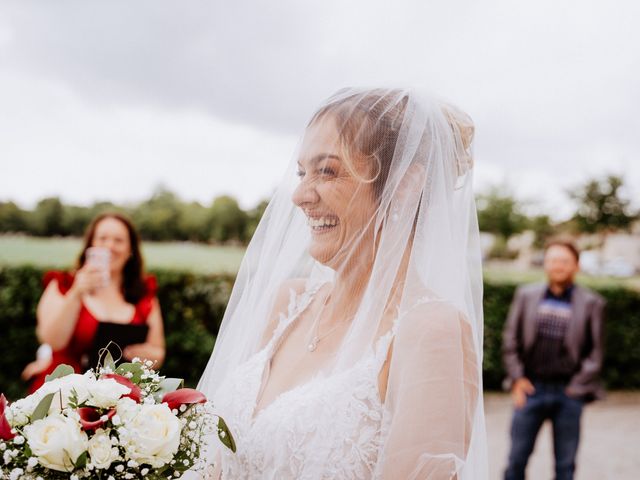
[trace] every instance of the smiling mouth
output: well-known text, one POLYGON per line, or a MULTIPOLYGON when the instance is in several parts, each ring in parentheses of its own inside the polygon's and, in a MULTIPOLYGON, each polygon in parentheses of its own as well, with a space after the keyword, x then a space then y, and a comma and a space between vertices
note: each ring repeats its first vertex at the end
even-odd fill
POLYGON ((333 216, 327 216, 325 217, 318 217, 314 218, 312 217, 308 217, 308 224, 311 229, 314 233, 320 233, 327 232, 333 229, 335 229, 339 222, 338 218, 333 216))

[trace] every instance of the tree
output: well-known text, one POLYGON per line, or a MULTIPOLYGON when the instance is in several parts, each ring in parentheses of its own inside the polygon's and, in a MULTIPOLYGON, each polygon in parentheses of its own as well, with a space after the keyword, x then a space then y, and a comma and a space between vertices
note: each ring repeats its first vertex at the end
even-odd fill
POLYGON ((505 239, 516 233, 523 231, 527 225, 527 218, 521 211, 521 205, 509 192, 500 187, 494 186, 485 194, 479 195, 477 199, 479 227, 481 231, 494 233, 500 235, 505 239))
POLYGON ((50 197, 39 201, 31 216, 31 233, 37 236, 54 236, 64 234, 63 225, 64 207, 58 197, 50 197))
POLYGON ((573 217, 574 222, 580 231, 590 233, 620 229, 628 229, 634 220, 638 219, 638 214, 631 212, 630 200, 624 196, 624 180, 622 176, 610 175, 603 180, 591 179, 584 184, 568 192, 569 196, 577 205, 577 210, 573 217))
POLYGON ((163 187, 159 187, 150 199, 138 205, 133 212, 133 220, 141 235, 145 239, 159 241, 175 240, 179 238, 179 224, 182 202, 178 199, 176 195, 163 187))
POLYGON ((528 219, 527 225, 527 229, 532 230, 535 234, 535 240, 534 245, 539 248, 542 248, 547 240, 555 233, 556 227, 552 223, 550 217, 547 215, 539 215, 528 219))
POLYGON ((157 188, 149 200, 133 205, 116 205, 110 202, 97 202, 90 206, 64 205, 58 197, 43 198, 32 211, 21 210, 14 202, 0 202, 0 233, 24 232, 35 236, 81 236, 93 218, 104 212, 119 212, 131 217, 142 238, 146 240, 163 241, 227 242, 231 240, 244 243, 249 241, 267 206, 267 202, 263 201, 248 212, 242 210, 235 199, 229 196, 222 196, 215 199, 209 208, 197 202, 185 203, 171 191, 161 186, 157 188))
POLYGON ((247 212, 247 219, 246 226, 243 237, 245 242, 249 242, 253 236, 258 225, 268 205, 268 200, 263 200, 254 208, 247 212))
POLYGON ((215 199, 210 209, 211 235, 211 239, 217 242, 226 242, 232 239, 241 241, 246 228, 247 219, 247 215, 239 206, 236 200, 229 196, 220 196, 215 199))
POLYGON ((0 202, 0 233, 12 233, 23 232, 27 230, 27 213, 21 209, 13 202, 0 202))
POLYGON ((129 209, 122 206, 115 205, 114 203, 107 201, 98 201, 91 206, 89 210, 89 217, 91 220, 100 214, 107 212, 118 212, 129 216, 129 209))
POLYGON ((85 230, 92 218, 91 210, 87 207, 63 205, 62 230, 63 235, 82 236, 85 230))
POLYGON ((181 205, 181 210, 178 229, 181 239, 197 242, 205 242, 209 240, 211 231, 210 218, 210 214, 209 209, 196 202, 181 205))

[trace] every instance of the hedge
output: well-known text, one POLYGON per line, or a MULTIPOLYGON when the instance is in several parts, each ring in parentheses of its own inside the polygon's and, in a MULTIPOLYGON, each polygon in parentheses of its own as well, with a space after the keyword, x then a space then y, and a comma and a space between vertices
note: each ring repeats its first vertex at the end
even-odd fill
MULTIPOLYGON (((212 350, 223 313, 235 278, 224 275, 204 275, 171 271, 155 271, 159 286, 158 294, 165 322, 167 357, 162 374, 184 378, 187 385, 195 386, 212 350)), ((0 268, 0 391, 12 400, 24 395, 26 386, 18 377, 22 368, 33 359, 38 345, 35 336, 35 309, 42 290, 41 281, 43 270, 31 267, 0 268)), ((597 289, 607 300, 606 355, 603 377, 609 389, 640 389, 640 293, 629 289, 608 287, 597 289)), ((500 353, 502 328, 516 285, 485 282, 484 293, 485 326, 484 333, 484 386, 490 390, 499 389, 504 377, 500 353)))

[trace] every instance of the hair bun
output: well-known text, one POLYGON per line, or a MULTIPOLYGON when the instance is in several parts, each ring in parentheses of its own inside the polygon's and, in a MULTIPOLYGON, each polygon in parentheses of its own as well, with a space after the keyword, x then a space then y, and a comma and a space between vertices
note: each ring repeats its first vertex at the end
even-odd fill
POLYGON ((475 128, 472 120, 469 115, 451 104, 444 104, 442 108, 443 112, 453 131, 457 148, 456 161, 456 166, 458 177, 463 175, 473 168, 473 157, 471 147, 473 140, 475 128))

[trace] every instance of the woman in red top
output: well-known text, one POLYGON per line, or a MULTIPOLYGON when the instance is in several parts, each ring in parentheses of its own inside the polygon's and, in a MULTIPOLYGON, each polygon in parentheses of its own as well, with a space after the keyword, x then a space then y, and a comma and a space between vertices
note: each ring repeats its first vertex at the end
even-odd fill
POLYGON ((51 364, 36 376, 31 387, 35 391, 43 382, 45 376, 62 363, 71 365, 78 373, 93 365, 86 365, 86 359, 92 348, 99 323, 103 321, 121 324, 145 324, 149 327, 146 342, 127 346, 123 351, 123 357, 128 360, 138 357, 154 361, 157 367, 163 362, 165 354, 165 344, 162 318, 158 302, 155 296, 156 284, 154 277, 145 277, 138 235, 130 221, 118 213, 108 213, 97 216, 87 230, 83 249, 78 260, 78 268, 74 274, 63 272, 48 272, 44 278, 45 289, 37 308, 37 335, 40 341, 51 346, 53 353, 51 364), (87 261, 87 251, 88 247, 103 247, 110 251, 109 280, 105 283, 104 269, 87 261))

